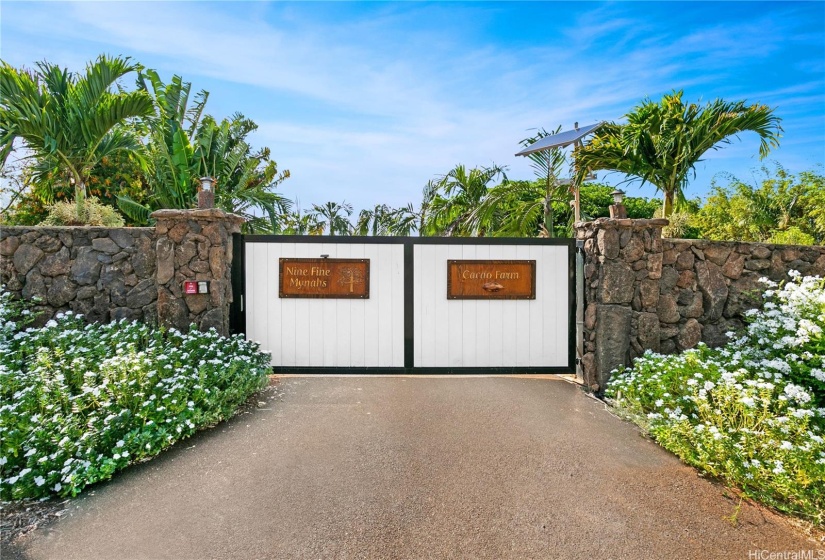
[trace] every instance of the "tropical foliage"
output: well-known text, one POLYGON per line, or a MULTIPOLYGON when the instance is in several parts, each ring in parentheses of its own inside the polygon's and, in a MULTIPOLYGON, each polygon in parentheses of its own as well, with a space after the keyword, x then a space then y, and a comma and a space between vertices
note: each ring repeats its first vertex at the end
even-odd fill
POLYGON ((372 209, 365 209, 360 212, 352 231, 354 235, 370 236, 408 236, 417 230, 420 216, 414 209, 412 204, 396 209, 390 207, 386 204, 377 205, 372 209))
POLYGON ((328 202, 322 205, 313 205, 313 211, 317 225, 323 233, 325 229, 329 235, 346 235, 350 234, 351 228, 349 217, 352 215, 353 209, 352 205, 347 203, 328 202))
POLYGON ((754 185, 748 184, 732 176, 724 176, 725 183, 714 180, 711 193, 706 202, 691 219, 691 224, 698 228, 704 238, 719 240, 733 240, 787 244, 822 244, 825 240, 825 176, 809 171, 792 176, 779 166, 772 175, 768 169, 763 168, 761 184, 754 185))
POLYGON ((590 172, 600 170, 618 171, 652 184, 663 193, 663 216, 669 217, 676 204, 685 198, 684 192, 695 166, 708 151, 730 143, 733 138, 744 132, 755 132, 760 138, 759 155, 764 159, 772 147, 778 146, 781 131, 780 120, 769 107, 762 105, 748 105, 743 101, 729 102, 718 99, 703 106, 682 101, 683 91, 666 94, 659 103, 647 99, 625 115, 626 124, 608 123, 602 126, 589 141, 575 150, 574 156, 578 179, 582 180, 590 172))
POLYGON ((506 181, 506 168, 494 165, 487 167, 479 167, 468 169, 460 163, 447 173, 439 177, 429 185, 425 192, 428 197, 423 204, 427 209, 421 230, 422 235, 443 236, 483 236, 494 222, 491 218, 486 219, 477 212, 477 208, 488 194, 490 183, 495 179, 501 177, 506 181))
MULTIPOLYGON (((554 198, 548 199, 546 178, 531 181, 515 181, 505 180, 497 185, 488 187, 474 203, 475 208, 465 213, 459 213, 454 220, 452 231, 464 232, 477 230, 487 236, 508 237, 572 237, 573 214, 570 204, 573 195, 565 184, 555 189, 554 198), (548 215, 552 215, 553 230, 551 234, 545 226, 548 215), (552 209, 547 211, 548 202, 552 209)), ((609 216, 609 206, 613 204, 612 187, 595 183, 585 183, 580 189, 580 199, 582 218, 587 220, 609 216)), ((630 218, 651 218, 659 206, 657 202, 637 197, 627 197, 624 202, 630 218)), ((437 190, 437 195, 433 199, 436 209, 454 207, 467 202, 463 191, 456 192, 453 196, 461 198, 455 202, 437 190)), ((430 235, 450 235, 449 231, 433 227, 434 215, 425 213, 423 232, 430 235)), ((421 207, 429 208, 426 198, 421 207)))
POLYGON ((324 224, 321 223, 316 213, 312 212, 305 212, 296 204, 295 209, 284 215, 282 221, 283 227, 278 233, 290 235, 322 235, 324 230, 324 224))
MULTIPOLYGON (((74 190, 69 183, 52 174, 34 181, 31 176, 30 165, 8 162, 3 171, 7 187, 6 194, 9 202, 3 210, 3 222, 16 225, 37 225, 44 221, 53 203, 73 201, 74 190)), ((104 158, 91 170, 87 183, 88 196, 96 198, 115 212, 118 207, 118 197, 127 196, 144 203, 148 195, 147 186, 142 162, 126 151, 120 151, 104 158)), ((125 215, 123 217, 127 225, 140 225, 144 222, 135 222, 125 215)))
MULTIPOLYGON (((513 236, 524 236, 541 235, 547 237, 557 237, 555 224, 556 206, 563 205, 570 199, 569 181, 563 182, 559 177, 567 161, 560 148, 534 152, 528 155, 536 177, 535 181, 505 181, 489 190, 470 217, 474 221, 486 224, 486 229, 494 235, 513 236)), ((520 141, 525 148, 546 137, 559 132, 560 127, 551 133, 542 128, 533 136, 520 141)), ((564 205, 560 210, 564 213, 564 205)))
POLYGON ((195 206, 200 177, 209 176, 215 179, 215 202, 217 207, 244 216, 247 220, 245 227, 248 232, 279 230, 282 216, 292 204, 274 190, 290 175, 288 170, 279 173, 276 162, 271 160, 268 147, 254 152, 245 138, 257 129, 256 123, 239 113, 219 122, 204 113, 208 92, 201 91, 195 95, 190 106, 191 84, 176 76, 166 85, 154 70, 148 70, 139 74, 138 85, 154 99, 155 114, 147 120, 150 141, 146 147, 148 166, 147 180, 151 191, 144 204, 127 195, 119 196, 119 207, 135 222, 146 223, 152 210, 163 208, 190 208, 195 206))
POLYGON ((797 273, 793 282, 780 286, 763 279, 766 285, 764 309, 750 311, 750 324, 745 332, 723 348, 711 349, 703 345, 676 356, 663 356, 649 353, 635 362, 633 369, 622 371, 611 379, 607 392, 621 407, 632 412, 658 442, 690 464, 741 489, 745 495, 821 526, 825 525, 825 333, 825 281, 816 277, 803 278, 797 273))
MULTIPOLYGON (((811 171, 792 176, 780 168, 755 187, 732 177, 714 180, 708 201, 686 199, 685 190, 696 163, 710 150, 720 148, 744 132, 754 132, 760 138, 760 157, 779 144, 780 120, 768 106, 718 100, 703 105, 683 101, 683 92, 675 91, 656 102, 646 99, 626 114, 626 124, 608 123, 574 153, 574 179, 560 179, 567 163, 560 149, 538 151, 528 156, 535 176, 532 180, 510 180, 503 165, 469 167, 461 164, 426 183, 420 203, 396 207, 380 204, 358 211, 346 202, 328 201, 302 210, 280 192, 291 172, 279 169, 268 148, 253 149, 250 139, 258 124, 239 112, 220 120, 206 113, 208 91, 193 92, 192 84, 175 74, 166 82, 155 72, 125 58, 101 56, 78 75, 43 61, 33 70, 18 70, 3 62, 0 68, 0 158, 4 207, 0 222, 10 225, 43 224, 53 209, 49 223, 87 224, 101 215, 100 208, 82 210, 87 195, 124 213, 126 225, 147 225, 156 208, 195 208, 201 176, 214 177, 215 206, 246 217, 245 232, 308 235, 530 236, 565 237, 573 235, 570 182, 583 180, 593 170, 615 170, 654 185, 663 193, 664 205, 639 197, 624 198, 629 218, 652 218, 655 207, 672 222, 664 233, 669 236, 800 244, 825 243, 825 181, 821 173, 811 171), (130 73, 136 77, 136 87, 130 92, 122 82, 130 73), (69 216, 66 204, 54 204, 74 200, 74 216, 69 216)), ((612 187, 584 182, 580 189, 581 217, 585 220, 608 216, 612 187)), ((520 143, 525 148, 558 130, 540 129, 520 143)))
POLYGON ((0 66, 0 162, 4 165, 18 141, 27 150, 32 164, 28 171, 35 184, 46 189, 40 196, 47 202, 53 201, 52 189, 55 184, 72 185, 79 216, 87 194, 87 185, 92 169, 106 157, 123 151, 132 154, 140 154, 139 138, 130 122, 137 118, 146 116, 152 111, 152 100, 142 91, 126 92, 119 87, 119 79, 139 68, 128 59, 102 55, 88 65, 83 75, 76 75, 47 62, 40 62, 34 71, 19 70, 4 62, 0 66))
POLYGON ((124 219, 112 206, 101 204, 96 197, 89 197, 79 209, 74 202, 66 201, 60 201, 49 207, 48 215, 40 224, 48 226, 70 226, 83 225, 109 227, 124 227, 124 219))
POLYGON ((216 206, 247 218, 246 231, 278 231, 292 203, 275 191, 289 175, 289 170, 280 171, 268 148, 254 150, 246 139, 258 126, 239 113, 219 122, 204 112, 209 93, 202 91, 191 97, 191 84, 176 75, 165 84, 156 72, 124 59, 101 56, 80 77, 47 62, 37 64, 37 71, 18 70, 5 63, 0 70, 0 117, 0 146, 4 175, 15 165, 6 166, 11 151, 24 149, 27 163, 17 169, 16 180, 21 184, 11 196, 16 202, 3 217, 5 222, 29 224, 43 220, 51 203, 73 198, 78 205, 78 222, 85 213, 80 209, 88 193, 98 197, 102 203, 118 207, 126 216, 130 225, 146 225, 153 209, 195 207, 200 176, 216 178, 216 206), (119 80, 134 71, 138 88, 127 93, 119 80))
POLYGON ((183 81, 179 76, 173 76, 169 84, 164 84, 154 70, 147 70, 140 73, 137 80, 138 88, 153 100, 153 114, 145 120, 148 142, 145 151, 147 162, 146 177, 149 189, 147 200, 143 204, 127 195, 119 196, 119 206, 132 220, 144 224, 148 222, 150 213, 155 209, 162 208, 184 209, 193 207, 196 203, 197 174, 194 154, 197 129, 209 94, 203 90, 197 94, 191 107, 189 103, 191 84, 183 81))

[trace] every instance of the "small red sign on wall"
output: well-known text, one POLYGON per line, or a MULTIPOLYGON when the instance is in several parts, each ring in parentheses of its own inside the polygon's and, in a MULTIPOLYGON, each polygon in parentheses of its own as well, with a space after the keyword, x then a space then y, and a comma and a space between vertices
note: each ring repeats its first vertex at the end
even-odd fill
POLYGON ((184 290, 184 294, 188 295, 193 294, 209 294, 209 281, 185 281, 183 286, 184 290))

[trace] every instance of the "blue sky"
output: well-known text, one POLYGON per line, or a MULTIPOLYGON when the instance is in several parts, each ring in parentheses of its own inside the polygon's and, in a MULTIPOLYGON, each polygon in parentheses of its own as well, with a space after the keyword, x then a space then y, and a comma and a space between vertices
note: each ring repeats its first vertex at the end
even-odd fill
MULTIPOLYGON (((0 56, 15 67, 45 59, 78 71, 100 53, 130 56, 168 79, 174 73, 211 93, 206 111, 221 119, 239 111, 261 125, 251 140, 256 147, 269 146, 279 165, 293 173, 281 190, 306 208, 313 203, 345 200, 361 208, 384 202, 396 206, 418 201, 426 181, 456 165, 507 165, 510 178, 531 178, 530 162, 514 156, 530 129, 619 119, 644 97, 655 99, 674 89, 684 89, 687 100, 742 99, 775 107, 785 131, 780 146, 768 157, 795 173, 825 165, 825 2, 617 2, 392 3, 132 2, 31 3, 3 0, 0 15, 0 56)), ((688 196, 705 195, 714 175, 725 170, 751 182, 759 166, 757 136, 745 134, 731 145, 709 153, 687 191, 688 196)), ((653 188, 626 185, 627 194, 653 196, 653 188)), ((614 174, 607 179, 615 183, 623 178, 614 174)))

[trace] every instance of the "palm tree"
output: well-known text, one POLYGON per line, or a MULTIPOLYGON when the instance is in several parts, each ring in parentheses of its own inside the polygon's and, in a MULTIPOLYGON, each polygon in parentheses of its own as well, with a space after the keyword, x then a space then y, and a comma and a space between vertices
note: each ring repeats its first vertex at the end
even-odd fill
POLYGON ((375 206, 373 210, 365 209, 360 212, 352 233, 356 235, 389 236, 408 236, 417 229, 419 215, 411 203, 404 207, 394 209, 384 204, 375 206))
POLYGON ((196 146, 193 159, 197 162, 197 176, 210 176, 216 179, 215 193, 217 206, 228 212, 241 215, 247 220, 243 227, 248 233, 280 231, 282 218, 290 210, 292 202, 275 190, 285 180, 291 176, 289 170, 278 171, 277 163, 270 159, 270 151, 267 147, 253 153, 251 146, 244 140, 248 134, 256 130, 258 125, 237 112, 230 120, 225 119, 218 124, 211 116, 204 117, 196 135, 196 146), (260 216, 256 210, 262 210, 267 216, 260 216))
POLYGON ((292 203, 274 190, 291 175, 287 169, 280 172, 267 147, 254 153, 245 138, 258 128, 256 123, 239 113, 218 123, 213 117, 203 114, 209 93, 201 90, 190 103, 191 84, 176 75, 166 85, 154 70, 147 70, 139 75, 138 86, 151 95, 155 106, 154 116, 148 118, 149 142, 147 147, 149 167, 148 180, 151 192, 148 202, 141 204, 126 196, 119 197, 118 204, 123 211, 135 221, 146 223, 152 210, 163 208, 187 209, 195 206, 199 177, 208 176, 215 178, 215 203, 218 208, 245 216, 244 232, 279 232, 283 216, 290 211, 292 203))
POLYGON ((349 221, 349 217, 353 211, 352 205, 345 202, 340 204, 335 202, 328 202, 322 205, 313 205, 313 210, 319 218, 318 222, 321 226, 322 230, 328 227, 329 231, 329 235, 350 235, 351 225, 349 221))
POLYGON ((418 219, 417 228, 421 236, 433 235, 434 233, 428 229, 427 225, 431 222, 430 215, 430 210, 434 201, 438 195, 439 191, 439 184, 437 180, 431 179, 426 184, 422 192, 422 200, 418 214, 418 219))
POLYGON ((391 210, 389 206, 385 204, 375 206, 372 210, 368 209, 364 209, 360 211, 353 230, 353 235, 366 236, 370 235, 375 236, 383 236, 388 235, 389 224, 391 215, 391 210))
MULTIPOLYGON (((559 147, 532 153, 527 156, 531 161, 531 165, 537 178, 542 181, 544 188, 544 194, 542 202, 543 216, 543 228, 549 237, 554 237, 555 226, 554 221, 553 202, 568 202, 569 187, 559 181, 559 175, 566 162, 565 154, 559 147)), ((548 132, 542 127, 535 136, 524 139, 519 143, 525 148, 546 137, 560 132, 562 128, 560 124, 554 131, 548 132)))
MULTIPOLYGON (((534 182, 522 181, 505 182, 491 189, 488 194, 473 213, 473 220, 482 222, 498 224, 494 235, 527 237, 537 235, 555 238, 555 224, 553 203, 565 203, 570 199, 568 186, 560 182, 559 176, 566 161, 563 151, 558 148, 530 153, 531 165, 538 180, 534 182)), ((561 130, 560 125, 554 132, 548 132, 542 127, 535 136, 524 139, 520 143, 524 148, 561 130)))
POLYGON ((460 164, 446 174, 438 178, 435 184, 437 189, 430 200, 426 200, 426 217, 421 231, 426 235, 459 236, 483 236, 488 225, 480 221, 476 209, 488 193, 489 183, 501 175, 506 183, 505 167, 496 166, 475 168, 468 170, 460 164))
POLYGON ((624 124, 609 123, 602 126, 589 142, 576 149, 574 153, 577 181, 581 182, 588 173, 597 170, 614 170, 641 178, 643 182, 650 182, 663 192, 663 216, 668 217, 673 211, 674 203, 683 200, 690 173, 695 176, 695 166, 707 151, 730 143, 733 137, 745 131, 756 132, 760 138, 759 158, 765 158, 772 147, 778 147, 781 130, 779 117, 775 116, 772 109, 764 105, 746 105, 745 101, 728 102, 718 99, 703 106, 694 103, 686 104, 682 101, 682 90, 664 96, 659 103, 646 99, 625 116, 628 122, 624 124))
POLYGON ((547 199, 547 194, 543 180, 535 181, 509 181, 493 187, 473 212, 473 221, 487 224, 487 234, 494 236, 518 237, 551 236, 544 225, 548 213, 547 206, 553 202, 547 199))
POLYGON ((326 223, 319 222, 317 214, 313 212, 303 212, 296 201, 295 209, 286 213, 283 217, 283 227, 280 233, 287 235, 319 235, 323 234, 326 223))
POLYGON ((388 228, 388 235, 405 236, 409 236, 418 229, 418 225, 420 218, 420 214, 414 210, 413 203, 408 203, 407 206, 402 207, 392 210, 390 222, 388 228))
POLYGON ((31 152, 33 179, 38 180, 59 176, 74 187, 75 199, 81 215, 87 192, 86 184, 92 169, 105 157, 123 151, 137 154, 141 147, 136 133, 128 124, 131 119, 148 116, 152 111, 152 101, 145 91, 126 92, 120 89, 113 91, 119 79, 130 72, 139 70, 139 66, 131 63, 129 58, 101 56, 87 66, 84 75, 76 75, 47 62, 39 62, 35 71, 18 70, 4 62, 0 68, 0 164, 4 165, 17 139, 31 152))

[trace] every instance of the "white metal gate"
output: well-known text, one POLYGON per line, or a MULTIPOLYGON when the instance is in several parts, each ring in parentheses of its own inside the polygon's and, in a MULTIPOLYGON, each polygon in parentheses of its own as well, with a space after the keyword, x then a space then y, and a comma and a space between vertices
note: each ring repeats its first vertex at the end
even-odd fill
POLYGON ((475 238, 424 238, 300 236, 236 236, 233 269, 233 331, 242 332, 272 354, 272 364, 275 372, 323 373, 347 370, 380 373, 549 373, 574 371, 574 240, 475 238), (333 259, 370 259, 369 297, 365 299, 298 299, 279 297, 279 260, 286 258, 316 259, 324 255, 333 259), (447 261, 452 260, 506 260, 535 261, 535 299, 447 299, 447 261))

